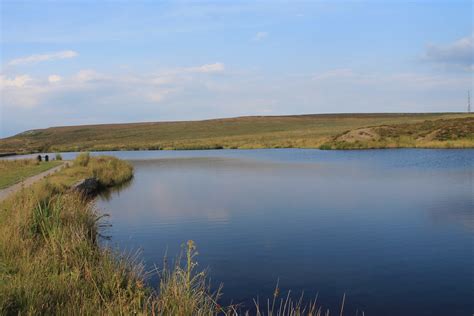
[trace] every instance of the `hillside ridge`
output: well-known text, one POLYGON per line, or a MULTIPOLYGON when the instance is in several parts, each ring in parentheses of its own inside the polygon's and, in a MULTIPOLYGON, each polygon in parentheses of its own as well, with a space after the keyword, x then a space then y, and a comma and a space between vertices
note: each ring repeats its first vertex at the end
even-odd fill
MULTIPOLYGON (((315 114, 264 116, 248 116, 190 121, 141 122, 66 126, 61 126, 30 130, 0 140, 0 153, 5 152, 26 153, 52 151, 89 151, 173 149, 206 149, 237 148, 241 149, 258 148, 318 148, 323 145, 336 141, 335 137, 358 129, 377 126, 405 124, 417 124, 427 121, 460 119, 474 117, 472 114, 455 113, 343 113, 341 114, 315 114)), ((470 145, 470 135, 466 136, 462 146, 474 147, 470 145)), ((439 142, 433 146, 442 146, 439 142)), ((470 120, 465 124, 473 124, 470 120)), ((460 121, 456 124, 464 124, 460 121)), ((450 145, 456 147, 456 143, 450 145)), ((331 146, 337 148, 341 146, 331 146)))

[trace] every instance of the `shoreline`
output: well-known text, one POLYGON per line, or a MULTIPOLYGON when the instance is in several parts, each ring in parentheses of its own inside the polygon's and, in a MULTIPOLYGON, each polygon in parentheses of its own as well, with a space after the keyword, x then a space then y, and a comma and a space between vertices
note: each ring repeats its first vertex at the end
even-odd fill
POLYGON ((0 157, 7 157, 12 156, 19 155, 19 153, 15 153, 9 152, 4 153, 0 152, 0 157))
POLYGON ((34 152, 19 152, 6 156, 2 156, 0 152, 0 158, 19 156, 19 160, 23 158, 21 156, 41 154, 66 153, 102 153, 113 152, 111 153, 120 152, 152 152, 150 151, 162 152, 197 151, 230 150, 240 151, 259 150, 307 150, 330 151, 356 151, 379 150, 394 150, 403 149, 426 150, 469 150, 474 149, 474 144, 473 146, 455 147, 450 146, 442 147, 426 147, 422 146, 412 147, 405 146, 395 147, 373 147, 351 148, 345 148, 323 149, 316 147, 267 147, 263 148, 259 147, 251 148, 216 148, 194 149, 136 149, 132 148, 128 149, 111 150, 109 149, 99 150, 95 149, 79 151, 56 151, 34 152))

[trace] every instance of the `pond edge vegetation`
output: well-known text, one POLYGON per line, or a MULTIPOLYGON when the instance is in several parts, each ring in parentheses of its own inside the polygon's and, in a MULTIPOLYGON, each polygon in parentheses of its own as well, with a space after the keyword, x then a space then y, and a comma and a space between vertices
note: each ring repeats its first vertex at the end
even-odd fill
MULTIPOLYGON (((256 299, 253 311, 243 310, 239 305, 223 306, 219 304, 222 286, 213 291, 206 270, 198 271, 196 259, 197 254, 195 242, 189 241, 184 245, 182 254, 175 259, 173 264, 163 263, 162 269, 154 272, 159 274, 160 280, 158 291, 147 286, 145 282, 146 273, 138 255, 123 255, 112 249, 99 246, 98 240, 104 216, 98 213, 94 206, 94 200, 71 188, 78 180, 90 177, 96 179, 102 188, 123 184, 133 178, 133 168, 128 162, 107 156, 90 157, 88 153, 81 153, 71 165, 65 165, 62 170, 31 186, 16 193, 0 203, 0 314, 9 315, 169 315, 330 315, 318 307, 316 299, 303 304, 303 296, 292 300, 290 293, 282 298, 278 284, 272 298, 261 304, 256 299)), ((342 316, 344 305, 344 296, 340 312, 342 316)))

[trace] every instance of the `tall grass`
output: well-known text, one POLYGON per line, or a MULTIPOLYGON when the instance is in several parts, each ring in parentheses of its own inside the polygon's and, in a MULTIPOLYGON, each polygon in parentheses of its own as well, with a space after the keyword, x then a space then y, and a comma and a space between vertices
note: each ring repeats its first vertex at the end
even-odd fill
MULTIPOLYGON (((139 313, 146 314, 146 301, 150 296, 151 290, 144 286, 142 272, 139 265, 109 250, 98 248, 97 235, 100 218, 91 201, 87 201, 78 193, 70 192, 63 179, 76 180, 86 175, 92 175, 94 171, 115 166, 118 177, 106 176, 104 185, 122 182, 126 178, 118 168, 125 165, 109 163, 116 159, 106 158, 102 159, 91 158, 87 165, 76 164, 19 193, 3 202, 0 207, 0 315, 16 314, 35 315, 68 314, 120 314, 127 315, 139 313)), ((132 171, 129 165, 126 170, 132 171)))
POLYGON ((13 160, 0 160, 0 171, 5 169, 20 168, 28 166, 35 166, 40 164, 39 160, 33 159, 17 159, 13 160))
POLYGON ((40 315, 63 314, 132 314, 138 311, 143 311, 144 301, 149 294, 143 283, 139 270, 127 260, 105 250, 101 250, 97 245, 97 215, 90 204, 76 194, 69 193, 64 195, 57 195, 46 201, 38 203, 31 196, 24 196, 24 201, 15 201, 14 211, 29 210, 20 213, 7 223, 11 224, 7 227, 2 224, 0 238, 0 248, 1 258, 4 265, 1 272, 0 293, 0 314, 17 314, 40 315), (17 224, 12 226, 12 220, 17 224))
POLYGON ((197 254, 195 245, 193 241, 188 241, 186 245, 184 261, 182 256, 179 256, 174 267, 170 270, 164 263, 164 268, 160 275, 159 295, 157 297, 157 310, 160 314, 167 315, 214 315, 227 312, 218 304, 221 288, 212 293, 205 271, 196 271, 197 264, 194 258, 197 254))
POLYGON ((133 175, 133 169, 130 164, 122 160, 117 159, 113 157, 107 156, 102 156, 95 159, 91 160, 88 166, 92 173, 94 177, 98 179, 101 185, 109 187, 123 183, 130 179, 133 175))
POLYGON ((108 187, 123 183, 128 180, 133 176, 133 169, 129 163, 111 156, 102 156, 91 158, 89 152, 81 153, 74 159, 74 165, 87 168, 91 176, 96 178, 102 186, 108 187))
POLYGON ((90 158, 90 154, 87 152, 83 152, 85 153, 81 153, 75 158, 74 162, 80 166, 85 167, 88 165, 90 158))

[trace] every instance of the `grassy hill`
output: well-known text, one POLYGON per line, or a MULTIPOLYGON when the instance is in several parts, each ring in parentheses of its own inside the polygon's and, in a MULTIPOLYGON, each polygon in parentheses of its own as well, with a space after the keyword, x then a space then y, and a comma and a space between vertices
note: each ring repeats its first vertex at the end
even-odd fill
POLYGON ((407 123, 360 128, 348 131, 334 137, 329 141, 320 147, 330 149, 356 149, 379 148, 421 147, 428 148, 470 148, 474 147, 474 116, 461 118, 451 119, 427 120, 422 122, 414 123, 407 123))
MULTIPOLYGON (((439 120, 450 121, 455 126, 466 124, 472 125, 474 115, 449 113, 425 113, 421 114, 336 114, 285 116, 260 116, 194 121, 92 125, 56 127, 28 131, 11 137, 0 139, 0 152, 14 152, 19 153, 34 152, 128 150, 151 149, 203 149, 226 148, 286 148, 290 147, 309 148, 318 148, 323 145, 335 148, 343 147, 350 148, 350 142, 344 146, 338 146, 342 143, 339 137, 351 131, 367 127, 386 126, 405 126, 402 124, 426 124, 425 121, 435 121, 439 120)), ((424 143, 433 147, 474 147, 472 128, 454 140, 435 139, 430 143, 424 143)), ((409 147, 418 145, 413 141, 409 147)), ((382 147, 383 142, 379 142, 377 147, 382 147)), ((358 142, 354 148, 362 147, 358 142)))

